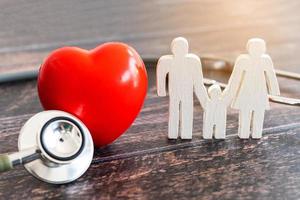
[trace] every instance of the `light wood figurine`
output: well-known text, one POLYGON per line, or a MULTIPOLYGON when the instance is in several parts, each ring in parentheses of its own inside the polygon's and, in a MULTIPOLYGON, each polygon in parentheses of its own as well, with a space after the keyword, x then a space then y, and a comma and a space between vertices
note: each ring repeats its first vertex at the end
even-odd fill
POLYGON ((262 136, 263 125, 265 110, 270 109, 268 94, 275 95, 280 95, 279 87, 272 61, 269 55, 265 54, 266 48, 265 41, 258 38, 253 38, 248 41, 247 46, 248 54, 240 55, 237 59, 231 76, 229 80, 228 85, 224 92, 231 99, 233 99, 231 107, 235 109, 239 110, 239 127, 238 134, 240 138, 249 138, 251 134, 252 138, 261 138, 262 136))
POLYGON ((166 96, 166 78, 168 73, 168 78, 169 108, 169 116, 168 139, 177 139, 179 135, 179 124, 181 129, 180 136, 183 139, 192 139, 193 119, 193 93, 194 91, 203 108, 207 100, 208 99, 206 89, 203 83, 202 67, 201 65, 200 58, 196 55, 188 53, 189 46, 187 40, 181 37, 178 37, 173 40, 171 44, 171 50, 174 55, 166 55, 161 57, 158 62, 157 69, 157 90, 158 96, 166 96))
POLYGON ((222 91, 219 85, 215 84, 208 88, 209 99, 206 104, 206 107, 204 108, 203 125, 203 138, 206 139, 212 139, 214 135, 215 140, 216 139, 225 139, 226 135, 226 128, 227 108, 231 102, 230 96, 226 96, 222 94, 222 91))

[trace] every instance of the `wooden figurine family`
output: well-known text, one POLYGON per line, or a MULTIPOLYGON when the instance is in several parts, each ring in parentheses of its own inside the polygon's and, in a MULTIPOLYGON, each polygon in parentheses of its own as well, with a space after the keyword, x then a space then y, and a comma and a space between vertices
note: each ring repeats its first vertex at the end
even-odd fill
POLYGON ((250 39, 247 44, 248 54, 243 54, 238 57, 236 61, 230 78, 227 87, 222 91, 219 85, 215 84, 206 89, 203 82, 203 76, 201 63, 200 59, 197 55, 188 53, 189 48, 187 40, 181 37, 173 39, 171 46, 172 55, 165 55, 160 58, 157 65, 157 90, 158 96, 166 96, 166 78, 168 73, 169 114, 168 139, 176 139, 180 136, 183 139, 192 139, 193 125, 193 93, 195 93, 204 111, 203 124, 203 139, 225 139, 226 135, 226 125, 227 109, 231 104, 231 108, 239 110, 239 125, 238 136, 245 139, 250 137, 258 139, 262 137, 263 124, 265 111, 270 108, 268 95, 280 95, 279 87, 272 61, 269 55, 265 53, 266 49, 266 45, 264 40, 257 38, 250 39))

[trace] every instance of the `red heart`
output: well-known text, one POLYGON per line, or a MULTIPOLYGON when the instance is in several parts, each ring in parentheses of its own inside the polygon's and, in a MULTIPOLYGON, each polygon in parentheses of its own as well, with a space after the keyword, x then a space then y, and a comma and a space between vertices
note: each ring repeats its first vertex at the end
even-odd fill
POLYGON ((106 43, 90 51, 85 50, 75 47, 66 47, 53 51, 42 65, 40 69, 38 80, 38 91, 41 103, 46 110, 60 110, 68 112, 76 116, 84 122, 91 132, 95 146, 101 146, 106 145, 112 142, 128 129, 138 114, 143 104, 147 90, 147 73, 143 61, 135 50, 131 47, 122 43, 106 43))

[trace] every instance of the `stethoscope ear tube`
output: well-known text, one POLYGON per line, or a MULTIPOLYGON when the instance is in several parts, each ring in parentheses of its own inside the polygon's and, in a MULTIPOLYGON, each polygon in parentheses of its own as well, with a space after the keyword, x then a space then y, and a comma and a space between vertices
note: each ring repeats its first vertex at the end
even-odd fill
POLYGON ((38 74, 38 70, 29 70, 27 71, 9 72, 5 73, 1 73, 0 76, 0 84, 4 83, 15 82, 28 80, 32 80, 37 78, 38 74))
MULTIPOLYGON (((295 106, 300 106, 300 99, 293 98, 280 96, 268 95, 271 102, 282 104, 286 105, 295 106)), ((210 86, 214 84, 218 84, 221 88, 226 88, 227 85, 224 83, 218 82, 214 80, 210 79, 203 78, 205 79, 203 81, 205 86, 210 86)))
POLYGON ((15 166, 28 163, 40 158, 41 156, 40 152, 35 148, 29 148, 31 149, 22 150, 22 151, 9 154, 1 154, 0 157, 0 172, 8 171, 9 170, 14 168, 15 166))

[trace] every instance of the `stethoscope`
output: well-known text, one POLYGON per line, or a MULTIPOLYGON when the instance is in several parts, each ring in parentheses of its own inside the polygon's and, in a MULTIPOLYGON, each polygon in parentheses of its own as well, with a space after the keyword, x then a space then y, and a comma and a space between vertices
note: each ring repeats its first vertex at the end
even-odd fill
POLYGON ((0 171, 6 171, 11 169, 18 165, 23 164, 27 171, 37 178, 48 183, 59 184, 72 182, 84 174, 90 165, 93 157, 94 150, 93 141, 89 131, 85 125, 80 120, 68 113, 60 111, 53 110, 51 111, 44 111, 35 115, 28 120, 21 129, 18 141, 18 146, 19 152, 0 155, 0 171))
MULTIPOLYGON (((35 115, 28 120, 23 127, 20 132, 18 143, 19 152, 10 154, 0 155, 0 172, 12 169, 14 166, 23 164, 27 171, 39 179, 46 182, 56 184, 68 183, 75 180, 85 173, 92 161, 94 149, 92 138, 88 129, 80 120, 68 113, 60 111, 44 111, 35 115)), ((234 64, 226 60, 213 57, 202 57, 201 59, 204 69, 217 70, 231 72, 234 64)), ((37 78, 38 73, 37 69, 32 71, 23 72, 0 74, 0 83, 16 81, 20 81, 37 78)), ((300 106, 300 99, 291 98, 279 96, 269 96, 271 101, 277 103, 296 106, 300 106)), ((300 80, 300 74, 280 70, 276 70, 277 76, 300 80)), ((218 84, 224 88, 226 84, 210 79, 204 78, 204 84, 207 86, 218 84)), ((144 59, 146 64, 157 64, 157 59, 144 59)))

